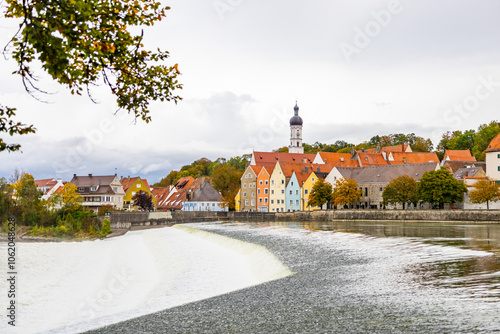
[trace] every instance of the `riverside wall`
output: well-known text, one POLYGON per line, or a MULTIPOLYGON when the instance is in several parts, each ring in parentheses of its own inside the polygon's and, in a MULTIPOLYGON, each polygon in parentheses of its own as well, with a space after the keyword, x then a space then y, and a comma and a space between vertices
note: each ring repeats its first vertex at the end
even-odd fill
POLYGON ((273 213, 251 212, 186 212, 182 211, 166 212, 113 212, 110 217, 111 229, 131 229, 151 226, 171 226, 175 224, 184 223, 215 221, 319 221, 352 220, 377 221, 409 221, 463 223, 500 223, 500 210, 377 210, 329 210, 325 211, 273 213))

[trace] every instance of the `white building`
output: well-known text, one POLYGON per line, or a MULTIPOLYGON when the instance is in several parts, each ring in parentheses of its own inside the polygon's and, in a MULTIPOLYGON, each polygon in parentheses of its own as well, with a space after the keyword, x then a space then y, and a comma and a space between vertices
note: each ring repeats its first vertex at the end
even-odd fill
POLYGON ((500 134, 498 134, 490 143, 486 151, 486 173, 489 178, 493 180, 500 181, 500 134))

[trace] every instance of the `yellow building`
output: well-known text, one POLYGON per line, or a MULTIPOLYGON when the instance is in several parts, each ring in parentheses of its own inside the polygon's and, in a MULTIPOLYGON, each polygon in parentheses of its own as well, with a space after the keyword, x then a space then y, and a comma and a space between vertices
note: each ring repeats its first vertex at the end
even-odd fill
POLYGON ((302 187, 302 201, 301 210, 304 211, 313 211, 321 209, 318 207, 310 207, 307 205, 308 203, 309 196, 312 189, 313 184, 315 183, 318 178, 315 172, 311 172, 304 183, 302 187))
POLYGON ((240 194, 240 190, 238 190, 238 192, 236 196, 235 197, 235 210, 236 212, 240 212, 240 201, 241 199, 240 194))
POLYGON ((119 181, 122 183, 125 193, 125 195, 123 199, 124 203, 123 208, 129 211, 137 211, 138 207, 133 205, 132 199, 139 191, 143 191, 151 196, 154 208, 156 208, 157 204, 157 199, 153 195, 147 182, 144 178, 144 180, 139 177, 126 177, 128 178, 123 178, 119 181))

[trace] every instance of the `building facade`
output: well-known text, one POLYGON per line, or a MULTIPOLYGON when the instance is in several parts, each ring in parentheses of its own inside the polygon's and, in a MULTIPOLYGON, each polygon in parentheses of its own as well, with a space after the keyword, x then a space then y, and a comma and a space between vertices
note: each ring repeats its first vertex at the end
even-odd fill
POLYGON ((297 103, 294 108, 294 116, 290 120, 290 140, 289 153, 297 153, 304 154, 304 149, 302 145, 302 131, 303 121, 299 114, 299 108, 297 103))

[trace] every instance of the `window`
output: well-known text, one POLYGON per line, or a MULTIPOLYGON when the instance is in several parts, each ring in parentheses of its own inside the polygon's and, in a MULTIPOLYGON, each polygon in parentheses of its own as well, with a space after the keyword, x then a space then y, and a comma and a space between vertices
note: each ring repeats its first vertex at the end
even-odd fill
POLYGON ((274 190, 271 190, 271 194, 274 194, 274 190))
POLYGON ((266 187, 264 190, 264 194, 268 194, 268 190, 266 187))
POLYGON ((290 205, 293 205, 293 200, 290 200, 290 205))
POLYGON ((298 189, 297 191, 296 189, 296 195, 300 194, 299 193, 298 189))
POLYGON ((268 198, 265 198, 264 201, 266 203, 268 203, 268 198))
POLYGON ((268 185, 268 180, 265 180, 265 185, 268 185))
POLYGON ((271 185, 274 185, 274 180, 271 180, 271 185))
POLYGON ((247 178, 251 178, 251 173, 248 173, 247 178))
POLYGON ((254 206, 255 204, 255 200, 251 200, 251 206, 254 206))
POLYGON ((247 195, 246 191, 245 193, 244 191, 243 196, 246 197, 247 195))
POLYGON ((368 189, 366 186, 365 191, 365 196, 368 196, 368 189))
POLYGON ((293 187, 294 184, 292 180, 291 184, 293 187))
POLYGON ((259 185, 263 185, 263 183, 261 179, 259 182, 259 185))
POLYGON ((289 191, 290 195, 292 195, 292 190, 289 191))
POLYGON ((252 192, 252 197, 255 197, 255 192, 252 192))
POLYGON ((245 200, 245 205, 248 206, 249 202, 248 200, 245 200))
POLYGON ((500 171, 500 166, 498 166, 498 171, 500 171))
POLYGON ((138 188, 141 188, 141 184, 137 183, 139 184, 136 184, 137 189, 138 188))
POLYGON ((118 188, 117 187, 113 187, 113 191, 116 193, 118 190, 118 188))
POLYGON ((296 200, 296 205, 299 205, 299 200, 296 200))
POLYGON ((281 194, 285 194, 285 190, 283 188, 281 191, 281 194))
POLYGON ((93 192, 97 191, 97 186, 91 186, 90 189, 91 192, 93 192))
POLYGON ((260 189, 257 189, 257 194, 260 195, 260 189))
POLYGON ((383 190, 382 186, 381 188, 380 186, 379 191, 382 192, 383 190))
POLYGON ((132 193, 132 196, 135 196, 136 192, 134 190, 132 193))
POLYGON ((274 204, 274 200, 271 200, 270 203, 273 204, 274 204))
MULTIPOLYGON (((284 184, 285 182, 285 180, 283 178, 281 181, 281 184, 284 184)), ((292 185, 293 185, 293 184, 292 183, 292 185)))
POLYGON ((84 192, 84 187, 78 187, 78 190, 76 191, 80 192, 84 192))
POLYGON ((498 158, 500 159, 500 154, 498 154, 497 157, 498 158))
POLYGON ((306 194, 308 194, 308 189, 304 189, 304 194, 308 195, 306 194))
POLYGON ((212 207, 216 206, 215 205, 215 203, 212 203, 212 207))
POLYGON ((312 177, 312 181, 314 184, 315 180, 314 177, 312 177))
POLYGON ((244 183, 243 186, 243 188, 246 188, 246 183, 244 183))
POLYGON ((259 198, 259 203, 262 203, 262 198, 259 198))

